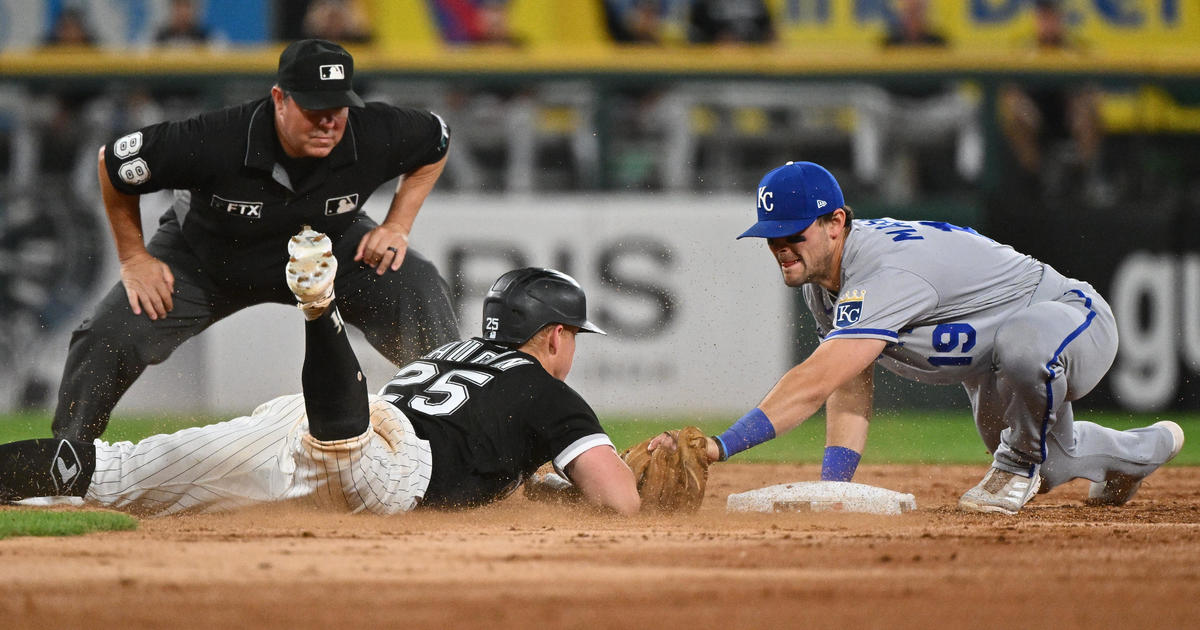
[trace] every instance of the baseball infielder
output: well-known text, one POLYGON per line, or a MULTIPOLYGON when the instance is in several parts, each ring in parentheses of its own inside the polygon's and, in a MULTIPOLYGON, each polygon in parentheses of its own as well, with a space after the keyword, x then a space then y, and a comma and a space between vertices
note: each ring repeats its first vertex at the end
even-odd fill
POLYGON ((1123 505, 1136 491, 1142 479, 1180 452, 1184 437, 1179 425, 1168 421, 1124 432, 1073 419, 1071 402, 1087 394, 1100 380, 1116 357, 1117 331, 1109 305, 1088 283, 1065 277, 1050 266, 970 230, 938 221, 854 220, 836 180, 825 168, 809 162, 790 163, 766 173, 757 191, 757 222, 739 237, 763 237, 788 286, 800 288, 823 339, 809 358, 786 373, 758 406, 709 443, 709 457, 722 460, 797 426, 825 404, 827 415, 827 442, 822 479, 850 481, 865 445, 871 415, 874 363, 919 383, 962 383, 971 401, 977 429, 995 461, 983 480, 960 498, 960 509, 1016 514, 1040 487, 1043 492, 1079 476, 1092 480, 1089 503, 1123 505))
POLYGON ((306 229, 289 243, 288 283, 305 315, 306 354, 302 371, 303 395, 282 396, 261 405, 249 416, 130 443, 53 438, 0 444, 0 501, 45 496, 78 496, 86 503, 147 515, 223 510, 261 502, 292 500, 333 510, 395 514, 421 506, 473 507, 506 497, 548 460, 594 505, 630 515, 641 506, 632 472, 619 457, 588 404, 563 381, 571 368, 577 332, 603 332, 586 318, 585 293, 571 277, 549 269, 521 269, 502 275, 484 300, 484 337, 446 343, 402 368, 377 397, 369 395, 334 302, 333 281, 337 265, 329 237, 306 229))

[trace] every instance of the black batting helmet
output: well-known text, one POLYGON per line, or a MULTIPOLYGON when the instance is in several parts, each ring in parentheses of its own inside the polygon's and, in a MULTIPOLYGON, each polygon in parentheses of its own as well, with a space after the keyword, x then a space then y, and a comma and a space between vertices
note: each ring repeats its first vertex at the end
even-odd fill
POLYGON ((581 332, 606 333, 586 318, 586 299, 583 289, 573 278, 557 270, 531 267, 509 271, 498 278, 485 297, 483 307, 483 338, 497 342, 521 344, 527 341, 544 326, 554 323, 578 327, 581 332))

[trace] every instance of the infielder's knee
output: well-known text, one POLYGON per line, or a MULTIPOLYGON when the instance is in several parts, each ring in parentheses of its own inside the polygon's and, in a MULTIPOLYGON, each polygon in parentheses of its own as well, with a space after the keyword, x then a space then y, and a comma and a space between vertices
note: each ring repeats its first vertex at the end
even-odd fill
POLYGON ((1022 315, 1012 318, 998 329, 995 340, 995 356, 1001 376, 1016 386, 1041 387, 1051 375, 1049 365, 1056 359, 1055 354, 1057 342, 1045 339, 1046 335, 1044 328, 1035 317, 1022 315))

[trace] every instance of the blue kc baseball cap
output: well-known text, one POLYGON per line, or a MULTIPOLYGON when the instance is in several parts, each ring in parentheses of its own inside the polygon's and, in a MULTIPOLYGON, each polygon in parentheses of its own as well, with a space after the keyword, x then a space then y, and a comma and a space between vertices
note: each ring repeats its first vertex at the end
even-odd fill
POLYGON ((835 178, 828 170, 812 162, 790 162, 766 174, 760 182, 757 191, 757 211, 758 221, 737 238, 751 237, 770 238, 789 236, 803 231, 819 217, 844 206, 843 194, 835 178))

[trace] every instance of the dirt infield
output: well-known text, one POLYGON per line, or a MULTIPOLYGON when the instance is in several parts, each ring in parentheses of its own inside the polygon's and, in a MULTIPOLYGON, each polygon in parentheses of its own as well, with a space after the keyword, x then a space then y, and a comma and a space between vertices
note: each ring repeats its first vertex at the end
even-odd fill
POLYGON ((1137 498, 1122 509, 1084 507, 1085 482, 1078 481, 1039 497, 1018 517, 969 515, 953 509, 958 496, 984 473, 980 467, 865 466, 855 480, 915 494, 919 510, 898 517, 836 514, 726 514, 726 495, 780 482, 816 479, 816 467, 724 464, 714 467, 704 508, 696 515, 623 519, 530 503, 518 496, 491 508, 459 513, 415 513, 392 518, 323 514, 281 505, 235 513, 144 520, 140 530, 61 539, 18 538, 0 541, 0 628, 111 628, 486 627, 490 630, 573 627, 602 628, 985 628, 1200 628, 1200 467, 1167 467, 1147 480, 1137 498))

